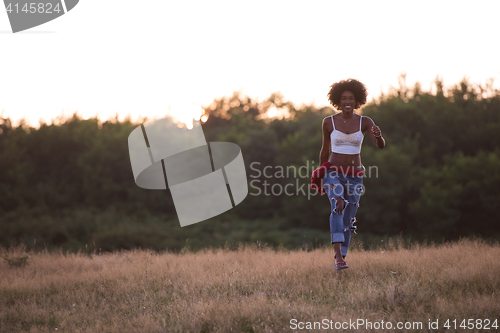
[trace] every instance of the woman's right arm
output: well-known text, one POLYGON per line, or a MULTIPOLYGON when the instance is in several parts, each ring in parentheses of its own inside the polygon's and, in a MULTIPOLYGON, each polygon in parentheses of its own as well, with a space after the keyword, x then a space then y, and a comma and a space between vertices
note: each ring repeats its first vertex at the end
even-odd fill
POLYGON ((327 117, 323 119, 322 128, 323 137, 322 142, 322 146, 321 148, 319 157, 321 166, 323 163, 328 161, 330 153, 330 138, 329 127, 326 121, 330 121, 328 116, 327 117))

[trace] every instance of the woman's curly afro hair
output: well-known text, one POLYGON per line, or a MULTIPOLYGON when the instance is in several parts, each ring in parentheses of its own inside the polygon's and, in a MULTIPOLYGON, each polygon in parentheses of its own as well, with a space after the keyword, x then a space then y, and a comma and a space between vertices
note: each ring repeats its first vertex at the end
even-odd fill
POLYGON ((351 91, 355 96, 356 102, 355 109, 356 109, 365 104, 367 99, 367 91, 365 85, 359 81, 355 79, 348 79, 346 80, 342 80, 338 82, 331 85, 331 88, 327 96, 331 104, 338 110, 340 106, 340 102, 341 94, 345 91, 351 91))

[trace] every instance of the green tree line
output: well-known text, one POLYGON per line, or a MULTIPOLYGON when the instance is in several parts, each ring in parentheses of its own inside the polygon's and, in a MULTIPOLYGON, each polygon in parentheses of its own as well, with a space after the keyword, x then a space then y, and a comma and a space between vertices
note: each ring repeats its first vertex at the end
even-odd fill
MULTIPOLYGON (((318 108, 311 105, 296 106, 277 93, 260 102, 238 93, 215 100, 204 109, 208 117, 203 127, 207 141, 233 142, 241 146, 249 184, 249 196, 231 211, 203 222, 183 228, 179 226, 169 191, 144 190, 134 184, 126 140, 130 132, 141 124, 117 120, 102 122, 96 118, 84 120, 75 115, 57 124, 42 124, 37 129, 23 123, 13 127, 10 119, 0 119, 0 246, 10 246, 22 242, 32 247, 60 247, 71 250, 92 249, 112 250, 137 247, 176 250, 189 246, 199 248, 227 243, 257 241, 277 246, 297 247, 304 243, 328 244, 328 217, 330 210, 328 199, 309 190, 311 172, 317 166, 321 140, 321 121, 336 111, 329 107, 318 108), (271 108, 286 110, 289 116, 281 119, 267 119, 264 114, 271 108)), ((465 80, 447 89, 436 79, 433 92, 424 92, 418 83, 413 87, 406 87, 403 75, 400 86, 366 105, 361 111, 363 115, 371 117, 382 130, 388 146, 381 151, 368 139, 364 140, 361 156, 368 173, 364 181, 366 187, 357 216, 360 239, 402 234, 422 239, 440 240, 476 235, 497 237, 500 233, 499 214, 494 206, 500 196, 500 92, 490 85, 472 84, 465 80)))

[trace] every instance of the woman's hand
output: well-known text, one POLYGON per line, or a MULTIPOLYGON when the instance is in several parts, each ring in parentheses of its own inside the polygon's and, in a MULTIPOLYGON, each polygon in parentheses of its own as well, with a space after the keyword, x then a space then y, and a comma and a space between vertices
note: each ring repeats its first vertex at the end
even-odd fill
POLYGON ((344 210, 345 206, 345 202, 343 198, 339 196, 337 196, 336 198, 335 196, 336 203, 336 207, 335 211, 336 211, 338 215, 341 215, 344 210))
POLYGON ((381 131, 379 127, 375 125, 371 127, 371 130, 375 137, 380 137, 381 135, 381 131))

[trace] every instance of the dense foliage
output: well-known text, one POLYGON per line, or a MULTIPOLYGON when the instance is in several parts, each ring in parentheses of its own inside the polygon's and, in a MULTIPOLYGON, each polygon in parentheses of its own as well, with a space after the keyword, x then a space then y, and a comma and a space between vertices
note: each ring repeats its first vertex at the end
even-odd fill
MULTIPOLYGON (((323 118, 334 113, 333 109, 305 105, 298 107, 284 100, 279 93, 260 103, 237 93, 230 97, 217 99, 205 109, 209 119, 203 125, 207 141, 235 142, 242 148, 249 184, 249 196, 232 211, 207 221, 183 228, 179 226, 169 191, 142 190, 134 184, 128 153, 127 137, 137 125, 129 121, 107 121, 103 123, 96 119, 83 120, 76 116, 59 123, 32 128, 24 124, 14 127, 9 119, 0 120, 0 245, 9 246, 22 242, 32 247, 60 247, 73 250, 89 248, 108 250, 138 247, 178 250, 189 244, 195 248, 242 241, 258 241, 294 247, 304 242, 328 244, 328 199, 309 190, 310 173, 317 166, 321 140, 321 123, 323 118), (265 113, 269 108, 288 111, 289 116, 281 119, 266 118, 265 113)), ((372 118, 382 130, 388 146, 380 151, 367 136, 362 151, 362 160, 368 172, 364 182, 366 187, 357 216, 361 238, 400 234, 436 240, 472 235, 495 236, 500 235, 499 213, 493 205, 500 197, 500 92, 491 87, 471 84, 464 80, 446 91, 437 79, 435 92, 422 92, 418 83, 411 89, 404 85, 366 105, 361 112, 372 118)))

